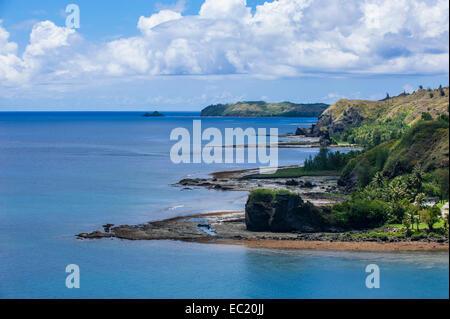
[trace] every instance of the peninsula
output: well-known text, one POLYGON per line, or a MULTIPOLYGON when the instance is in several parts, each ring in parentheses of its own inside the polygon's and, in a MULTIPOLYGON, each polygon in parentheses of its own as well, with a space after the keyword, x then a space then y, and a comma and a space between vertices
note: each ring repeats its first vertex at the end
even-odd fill
POLYGON ((323 111, 325 111, 329 105, 321 103, 307 104, 297 104, 289 102, 273 103, 269 103, 262 101, 245 101, 235 103, 211 105, 202 110, 201 115, 202 116, 233 117, 317 117, 321 115, 323 111))

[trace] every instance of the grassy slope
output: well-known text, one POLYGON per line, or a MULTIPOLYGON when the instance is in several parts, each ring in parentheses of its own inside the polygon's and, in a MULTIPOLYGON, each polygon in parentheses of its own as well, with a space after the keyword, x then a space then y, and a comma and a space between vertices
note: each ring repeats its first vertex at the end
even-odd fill
POLYGON ((390 151, 389 157, 384 168, 385 173, 390 176, 396 176, 405 173, 409 173, 416 164, 420 164, 425 171, 431 171, 438 168, 444 168, 449 166, 449 124, 443 121, 420 121, 409 131, 394 146, 390 151))
POLYGON ((449 127, 448 122, 442 121, 419 121, 399 140, 394 140, 383 143, 363 153, 356 158, 350 161, 344 170, 341 179, 341 183, 347 186, 367 183, 377 171, 382 171, 386 176, 393 177, 408 173, 410 173, 416 164, 420 164, 425 171, 430 172, 442 168, 448 168, 449 164, 449 127))
POLYGON ((444 87, 445 96, 441 96, 439 90, 420 90, 408 95, 401 95, 382 101, 349 100, 343 99, 330 106, 322 115, 331 114, 333 121, 338 121, 344 118, 349 109, 354 109, 368 122, 384 122, 389 119, 402 118, 406 123, 411 124, 419 119, 423 112, 428 112, 435 118, 442 114, 448 114, 449 100, 449 89, 444 87), (434 97, 429 97, 431 92, 434 97))

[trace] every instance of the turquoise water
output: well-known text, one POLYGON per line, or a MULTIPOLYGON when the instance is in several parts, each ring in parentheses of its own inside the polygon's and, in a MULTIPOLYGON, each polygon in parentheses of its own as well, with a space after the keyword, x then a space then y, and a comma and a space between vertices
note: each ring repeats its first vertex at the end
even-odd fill
MULTIPOLYGON (((216 171, 247 168, 255 165, 221 164, 171 164, 168 153, 174 142, 169 141, 171 129, 178 127, 191 128, 193 119, 199 119, 195 113, 172 113, 163 118, 142 118, 139 113, 0 113, 0 297, 5 298, 448 298, 448 253, 380 253, 271 250, 229 246, 194 244, 168 241, 138 242, 115 240, 83 241, 75 239, 74 234, 97 229, 104 223, 132 224, 180 215, 209 211, 243 209, 247 193, 200 190, 185 191, 171 185, 182 178, 207 174, 216 171), (365 288, 365 265, 376 263, 381 269, 381 289, 365 288), (65 288, 65 266, 76 263, 81 269, 81 289, 65 288)), ((312 125, 317 119, 270 119, 202 118, 203 127, 229 127, 278 127, 281 135, 294 131, 298 124, 312 125)), ((318 149, 280 149, 280 165, 299 164, 318 149)))

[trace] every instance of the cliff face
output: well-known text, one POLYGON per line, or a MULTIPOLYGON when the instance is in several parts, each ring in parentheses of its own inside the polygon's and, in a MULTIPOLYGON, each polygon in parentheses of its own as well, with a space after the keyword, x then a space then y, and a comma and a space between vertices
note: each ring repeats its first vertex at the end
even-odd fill
POLYGON ((225 104, 211 105, 202 110, 201 116, 217 116, 240 117, 318 117, 329 105, 320 103, 314 104, 297 104, 288 102, 276 103, 267 103, 263 101, 255 101, 251 102, 241 102, 229 104, 225 104))
POLYGON ((264 200, 259 200, 255 199, 250 196, 246 205, 246 212, 245 217, 247 229, 251 231, 289 232, 295 231, 304 232, 318 232, 327 230, 327 223, 320 210, 310 203, 305 203, 300 196, 293 194, 277 194, 274 199, 270 201, 264 200))

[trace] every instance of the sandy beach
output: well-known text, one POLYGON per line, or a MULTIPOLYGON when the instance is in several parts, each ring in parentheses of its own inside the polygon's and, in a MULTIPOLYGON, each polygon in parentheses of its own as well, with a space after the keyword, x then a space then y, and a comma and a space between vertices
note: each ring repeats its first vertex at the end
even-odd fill
POLYGON ((211 241, 207 243, 245 246, 249 247, 262 248, 287 249, 304 249, 327 250, 365 251, 440 251, 449 252, 449 243, 417 242, 402 242, 390 243, 368 242, 363 242, 321 241, 284 240, 237 240, 235 241, 211 241))

